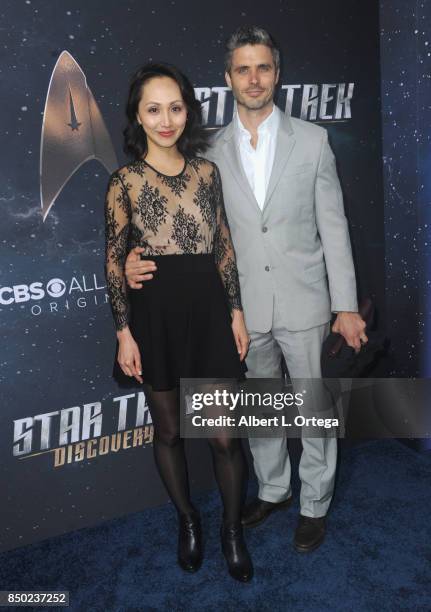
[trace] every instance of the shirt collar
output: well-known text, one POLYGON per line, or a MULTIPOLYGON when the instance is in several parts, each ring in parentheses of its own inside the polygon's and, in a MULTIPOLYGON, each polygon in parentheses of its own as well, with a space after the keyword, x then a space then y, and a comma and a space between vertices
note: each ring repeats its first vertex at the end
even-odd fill
MULTIPOLYGON (((274 134, 277 130, 279 125, 280 119, 280 112, 274 103, 272 111, 258 127, 258 135, 265 133, 270 133, 274 134)), ((237 132, 239 138, 244 139, 250 140, 250 132, 246 129, 242 123, 238 113, 236 110, 235 117, 235 125, 237 132)))

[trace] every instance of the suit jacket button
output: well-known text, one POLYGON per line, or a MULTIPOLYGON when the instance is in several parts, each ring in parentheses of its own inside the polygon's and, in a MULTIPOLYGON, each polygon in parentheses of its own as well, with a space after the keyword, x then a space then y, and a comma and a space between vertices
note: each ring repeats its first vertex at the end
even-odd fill
POLYGON ((270 267, 268 265, 266 266, 265 267, 265 271, 270 271, 270 267))
POLYGON ((269 230, 268 229, 265 225, 262 229, 262 232, 265 233, 269 230))

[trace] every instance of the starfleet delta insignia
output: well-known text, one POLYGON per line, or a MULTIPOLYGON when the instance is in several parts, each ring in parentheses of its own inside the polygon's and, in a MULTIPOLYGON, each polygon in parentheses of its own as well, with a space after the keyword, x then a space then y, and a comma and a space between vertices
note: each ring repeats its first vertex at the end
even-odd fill
POLYGON ((85 74, 69 52, 63 51, 60 55, 53 70, 49 85, 43 118, 40 154, 40 187, 42 214, 44 222, 56 199, 71 176, 88 160, 97 159, 110 174, 119 166, 110 136, 97 104, 87 84, 85 74))

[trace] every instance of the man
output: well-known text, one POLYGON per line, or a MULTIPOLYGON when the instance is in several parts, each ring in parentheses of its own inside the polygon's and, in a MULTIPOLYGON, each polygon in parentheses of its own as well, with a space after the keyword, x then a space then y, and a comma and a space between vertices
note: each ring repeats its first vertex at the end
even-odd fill
MULTIPOLYGON (((207 157, 217 163, 222 177, 224 200, 236 255, 246 324, 251 340, 247 361, 248 375, 255 378, 275 378, 281 376, 281 359, 283 355, 292 379, 315 379, 321 377, 320 362, 321 344, 329 332, 331 313, 338 313, 332 329, 343 335, 349 345, 359 350, 362 342, 366 342, 365 324, 357 313, 356 283, 348 230, 334 157, 323 128, 283 114, 273 103, 274 91, 279 78, 279 52, 269 34, 260 27, 238 28, 227 43, 225 78, 236 100, 236 112, 232 122, 217 133, 207 157)), ((293 543, 298 552, 308 552, 318 547, 325 536, 325 518, 333 493, 338 441, 334 438, 304 438, 299 473, 301 479, 300 516, 293 543)), ((291 503, 290 464, 285 437, 249 440, 259 485, 258 497, 244 509, 243 525, 251 527, 263 522, 274 510, 288 507, 291 503)), ((155 269, 132 251, 127 259, 126 273, 130 286, 139 287, 140 280, 150 280, 155 269)))

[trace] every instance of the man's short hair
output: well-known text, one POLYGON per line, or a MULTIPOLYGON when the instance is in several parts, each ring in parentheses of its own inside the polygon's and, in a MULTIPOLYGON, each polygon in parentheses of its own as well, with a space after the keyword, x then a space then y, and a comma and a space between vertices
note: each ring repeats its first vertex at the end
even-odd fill
POLYGON ((271 50, 276 70, 278 70, 280 66, 280 52, 275 42, 269 33, 263 28, 256 26, 242 26, 235 30, 226 42, 225 63, 225 72, 230 73, 232 60, 233 51, 238 48, 247 45, 255 45, 259 44, 267 46, 271 50))

